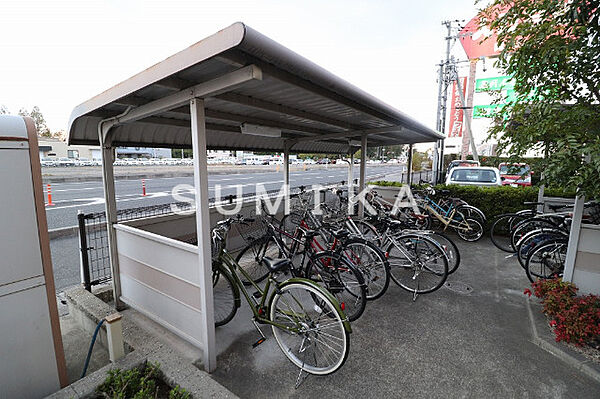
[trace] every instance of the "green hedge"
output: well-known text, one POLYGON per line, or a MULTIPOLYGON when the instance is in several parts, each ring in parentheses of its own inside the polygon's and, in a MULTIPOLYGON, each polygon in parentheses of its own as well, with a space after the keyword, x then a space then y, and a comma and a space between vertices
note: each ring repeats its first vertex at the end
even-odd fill
MULTIPOLYGON (((438 185, 434 187, 438 192, 443 189, 451 192, 447 196, 461 198, 469 204, 478 208, 487 216, 488 223, 492 221, 494 217, 500 214, 514 212, 524 209, 531 208, 523 205, 523 202, 532 202, 537 201, 538 191, 538 187, 533 186, 523 187, 502 186, 488 187, 471 186, 449 185, 438 185)), ((545 196, 570 198, 574 198, 575 193, 566 191, 559 188, 545 188, 545 196)), ((376 181, 369 183, 374 185, 398 187, 403 185, 397 182, 383 181, 376 181)), ((412 186, 416 189, 422 188, 419 186, 412 186)))

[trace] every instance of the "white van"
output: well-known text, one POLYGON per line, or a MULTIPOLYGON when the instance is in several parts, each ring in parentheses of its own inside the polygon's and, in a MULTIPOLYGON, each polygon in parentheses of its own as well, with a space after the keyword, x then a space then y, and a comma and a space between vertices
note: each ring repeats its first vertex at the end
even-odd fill
POLYGON ((501 186, 502 184, 499 169, 492 167, 475 167, 454 167, 448 174, 446 180, 446 185, 452 184, 465 185, 490 186, 501 186))

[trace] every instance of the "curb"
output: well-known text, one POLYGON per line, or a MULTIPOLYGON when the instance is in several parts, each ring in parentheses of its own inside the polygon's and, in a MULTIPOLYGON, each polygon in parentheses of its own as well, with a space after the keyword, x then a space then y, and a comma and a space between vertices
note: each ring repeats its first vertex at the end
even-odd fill
MULTIPOLYGON (((128 369, 141 366, 147 361, 160 362, 160 374, 165 383, 171 386, 178 385, 188 391, 192 398, 238 398, 235 394, 214 379, 206 372, 197 367, 187 358, 164 342, 159 340, 133 321, 125 314, 123 320, 123 340, 126 347, 129 351, 124 358, 109 364, 49 396, 53 399, 65 399, 75 397, 94 397, 95 389, 106 377, 107 371, 115 368, 128 369)), ((83 330, 92 334, 98 322, 107 315, 114 313, 114 309, 95 295, 76 285, 65 292, 70 312, 76 321, 83 330)), ((100 329, 99 343, 106 347, 106 326, 100 329)))
POLYGON ((48 231, 49 239, 53 239, 63 237, 77 235, 79 234, 79 227, 77 226, 69 226, 67 227, 57 228, 49 230, 48 231))
MULTIPOLYGON (((118 174, 115 175, 115 180, 134 180, 154 178, 185 177, 189 177, 193 176, 193 170, 187 171, 175 171, 151 173, 140 173, 120 175, 118 174)), ((98 176, 62 176, 42 175, 43 184, 54 183, 74 182, 97 181, 102 181, 101 169, 99 166, 98 171, 98 176)), ((226 175, 240 171, 247 173, 269 173, 267 172, 277 173, 276 168, 251 168, 246 167, 242 168, 230 168, 208 169, 208 175, 226 175)), ((327 168, 320 166, 308 168, 306 170, 324 170, 330 168, 342 169, 348 166, 343 164, 338 166, 332 164, 327 168)), ((290 168, 290 172, 303 171, 303 168, 290 168)))
POLYGON ((535 317, 531 308, 530 300, 526 298, 526 305, 530 322, 533 337, 532 342, 536 345, 548 352, 582 373, 599 383, 600 383, 600 365, 595 364, 584 356, 580 354, 562 347, 556 344, 552 336, 548 331, 547 335, 542 332, 538 333, 535 317))

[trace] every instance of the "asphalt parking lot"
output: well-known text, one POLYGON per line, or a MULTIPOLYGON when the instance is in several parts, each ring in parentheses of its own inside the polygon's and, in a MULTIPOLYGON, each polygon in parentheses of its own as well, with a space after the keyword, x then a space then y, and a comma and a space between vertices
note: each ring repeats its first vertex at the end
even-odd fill
MULTIPOLYGON (((364 315, 352 325, 350 356, 345 365, 333 375, 322 377, 309 376, 298 389, 294 387, 298 371, 280 351, 269 330, 264 328, 268 340, 256 348, 251 346, 259 337, 251 323, 249 308, 242 309, 230 324, 217 329, 217 342, 219 347, 218 368, 212 377, 242 398, 318 397, 337 398, 385 398, 390 397, 439 398, 600 398, 600 384, 534 343, 527 299, 523 292, 529 282, 515 259, 505 259, 506 254, 497 250, 486 236, 479 243, 468 243, 457 240, 462 256, 461 266, 448 280, 453 289, 445 287, 431 294, 421 296, 413 303, 411 295, 393 284, 381 299, 368 303, 364 315)), ((538 306, 533 304, 534 312, 538 312, 538 306)))

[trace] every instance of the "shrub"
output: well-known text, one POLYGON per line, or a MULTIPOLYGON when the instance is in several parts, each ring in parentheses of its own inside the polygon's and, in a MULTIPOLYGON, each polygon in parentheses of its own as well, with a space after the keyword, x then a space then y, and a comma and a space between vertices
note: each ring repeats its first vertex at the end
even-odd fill
MULTIPOLYGON (((556 341, 563 341, 575 344, 579 346, 590 343, 600 338, 600 297, 591 294, 583 297, 576 297, 577 288, 573 283, 564 282, 559 278, 546 280, 541 280, 532 284, 533 294, 542 300, 543 312, 551 318, 550 324, 554 330, 556 341)), ((524 293, 531 295, 531 291, 527 289, 524 293)))
MULTIPOLYGON (((457 197, 465 200, 468 204, 478 208, 487 216, 488 228, 496 216, 505 213, 510 213, 529 208, 531 207, 523 205, 524 202, 537 202, 538 188, 533 186, 523 187, 501 186, 487 187, 471 186, 449 185, 437 185, 435 188, 438 194, 443 190, 449 191, 448 197, 457 197)), ((545 196, 573 198, 576 194, 557 188, 545 188, 545 196)), ((369 184, 384 186, 400 187, 403 183, 386 181, 375 181, 369 184)), ((421 188, 421 186, 412 186, 415 188, 421 188)))
MULTIPOLYGON (((160 380, 159 381, 160 366, 156 363, 148 363, 142 368, 135 368, 128 370, 113 369, 108 371, 108 376, 104 381, 96 390, 105 397, 115 399, 135 398, 136 399, 154 399, 158 397, 160 380)), ((169 399, 187 399, 191 396, 186 390, 177 386, 168 392, 169 399)))

